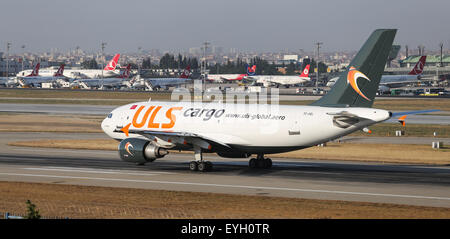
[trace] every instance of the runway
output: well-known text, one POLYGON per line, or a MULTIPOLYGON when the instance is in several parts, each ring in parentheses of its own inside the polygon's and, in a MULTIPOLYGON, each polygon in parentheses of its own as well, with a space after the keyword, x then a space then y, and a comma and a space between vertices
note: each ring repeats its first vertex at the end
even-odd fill
MULTIPOLYGON (((214 162, 214 171, 205 173, 188 171, 188 164, 193 158, 192 154, 172 154, 143 166, 139 166, 121 161, 116 151, 110 151, 27 148, 6 146, 5 141, 30 139, 30 134, 15 134, 2 135, 0 142, 0 180, 98 186, 119 187, 219 193, 319 199, 372 202, 445 207, 450 207, 450 166, 434 166, 405 165, 296 159, 273 158, 274 164, 273 169, 249 169, 247 159, 225 159, 206 154, 206 159, 214 162)), ((68 134, 75 138, 93 134, 68 134)), ((41 133, 41 138, 55 137, 47 133, 41 133)), ((96 137, 102 134, 94 134, 90 137, 96 137)), ((61 134, 61 138, 68 138, 61 134)), ((32 138, 40 137, 36 135, 32 138)))
MULTIPOLYGON (((73 114, 77 115, 81 114, 88 115, 100 115, 105 116, 114 109, 119 106, 91 105, 85 105, 63 104, 31 104, 9 103, 0 103, 0 112, 25 113, 33 113, 56 114, 73 114)), ((407 124, 429 124, 450 125, 450 115, 438 115, 428 114, 426 115, 409 115, 407 118, 407 124)), ((386 121, 386 123, 398 123, 397 119, 393 118, 386 121)), ((441 113, 450 113, 445 111, 444 111, 443 111, 437 113, 441 113)))

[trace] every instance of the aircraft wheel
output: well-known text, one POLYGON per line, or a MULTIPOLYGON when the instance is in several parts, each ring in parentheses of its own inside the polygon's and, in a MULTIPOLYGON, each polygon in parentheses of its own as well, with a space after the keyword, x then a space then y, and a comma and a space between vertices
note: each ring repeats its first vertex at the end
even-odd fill
POLYGON ((257 162, 255 158, 251 158, 249 162, 249 167, 252 168, 256 168, 257 166, 257 162))
POLYGON ((270 158, 266 158, 265 161, 265 168, 271 168, 272 166, 272 160, 270 158))
POLYGON ((266 168, 266 162, 268 162, 264 159, 260 159, 258 160, 257 161, 257 168, 266 168))
POLYGON ((197 171, 198 169, 198 165, 196 161, 191 161, 189 165, 189 169, 192 171, 197 171))
POLYGON ((205 162, 199 162, 198 165, 198 171, 203 172, 208 170, 207 167, 207 163, 205 162))

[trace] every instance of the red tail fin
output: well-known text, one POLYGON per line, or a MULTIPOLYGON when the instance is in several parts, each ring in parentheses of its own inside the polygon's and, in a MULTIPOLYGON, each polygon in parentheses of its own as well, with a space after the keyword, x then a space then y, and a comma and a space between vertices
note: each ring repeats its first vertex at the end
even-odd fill
POLYGON ((129 78, 130 74, 131 66, 131 64, 128 64, 127 66, 122 73, 121 72, 120 78, 129 78))
POLYGON ((38 76, 39 74, 40 63, 37 63, 35 67, 30 75, 26 75, 29 76, 38 76))
POLYGON ((120 55, 121 54, 116 54, 110 62, 109 60, 109 63, 105 66, 104 70, 107 71, 114 71, 116 68, 120 55))
POLYGON ((183 78, 187 79, 188 77, 189 79, 190 74, 190 70, 191 70, 190 66, 187 66, 185 70, 183 72, 180 77, 183 78))
POLYGON ((426 56, 421 56, 421 57, 417 63, 411 71, 411 72, 408 73, 408 75, 417 75, 422 74, 426 60, 426 56))
POLYGON ((306 65, 306 66, 302 72, 303 73, 299 76, 301 77, 308 77, 309 74, 310 64, 306 65))
POLYGON ((63 64, 61 64, 58 70, 54 74, 55 78, 57 76, 63 76, 64 68, 65 65, 63 64))
POLYGON ((253 67, 247 66, 247 75, 252 76, 256 75, 256 65, 251 66, 253 67))

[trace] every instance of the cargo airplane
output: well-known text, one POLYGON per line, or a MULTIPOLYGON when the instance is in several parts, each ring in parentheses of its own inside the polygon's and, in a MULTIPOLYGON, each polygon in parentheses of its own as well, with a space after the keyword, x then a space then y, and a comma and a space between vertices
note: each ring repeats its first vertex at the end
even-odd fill
POLYGON ((344 136, 359 130, 365 130, 371 125, 385 121, 391 118, 419 112, 392 113, 386 110, 372 108, 382 73, 396 33, 396 29, 380 29, 373 32, 331 90, 323 97, 307 106, 267 104, 238 104, 187 102, 167 102, 153 101, 132 103, 114 109, 102 122, 101 127, 108 136, 119 141, 118 151, 122 160, 142 165, 167 155, 169 150, 194 150, 194 160, 188 165, 191 170, 206 171, 212 169, 212 163, 203 160, 203 153, 217 153, 220 157, 237 158, 246 158, 257 155, 249 160, 250 168, 271 168, 272 160, 263 155, 285 152, 307 148, 344 136))

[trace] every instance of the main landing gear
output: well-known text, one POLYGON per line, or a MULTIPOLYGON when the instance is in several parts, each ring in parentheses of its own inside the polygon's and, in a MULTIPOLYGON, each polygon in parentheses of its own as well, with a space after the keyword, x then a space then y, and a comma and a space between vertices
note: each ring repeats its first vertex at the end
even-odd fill
POLYGON ((212 170, 213 164, 209 161, 191 161, 189 165, 189 169, 192 171, 200 171, 202 172, 207 171, 211 171, 212 170))
POLYGON ((252 168, 260 168, 267 169, 272 167, 272 160, 269 158, 264 158, 264 155, 262 154, 258 154, 257 158, 251 158, 249 162, 249 167, 252 168))
POLYGON ((194 151, 195 161, 191 161, 189 165, 189 169, 192 171, 199 171, 203 172, 207 171, 211 171, 213 167, 213 164, 209 161, 203 161, 201 148, 199 147, 194 147, 194 151))
MULTIPOLYGON (((208 161, 204 161, 202 156, 202 152, 201 148, 194 147, 194 151, 195 161, 191 161, 189 165, 189 169, 192 171, 198 171, 202 172, 211 171, 213 167, 212 163, 208 161)), ((249 162, 249 167, 252 168, 258 168, 267 169, 272 167, 272 160, 269 158, 264 158, 264 154, 258 154, 256 158, 251 158, 249 162)))

